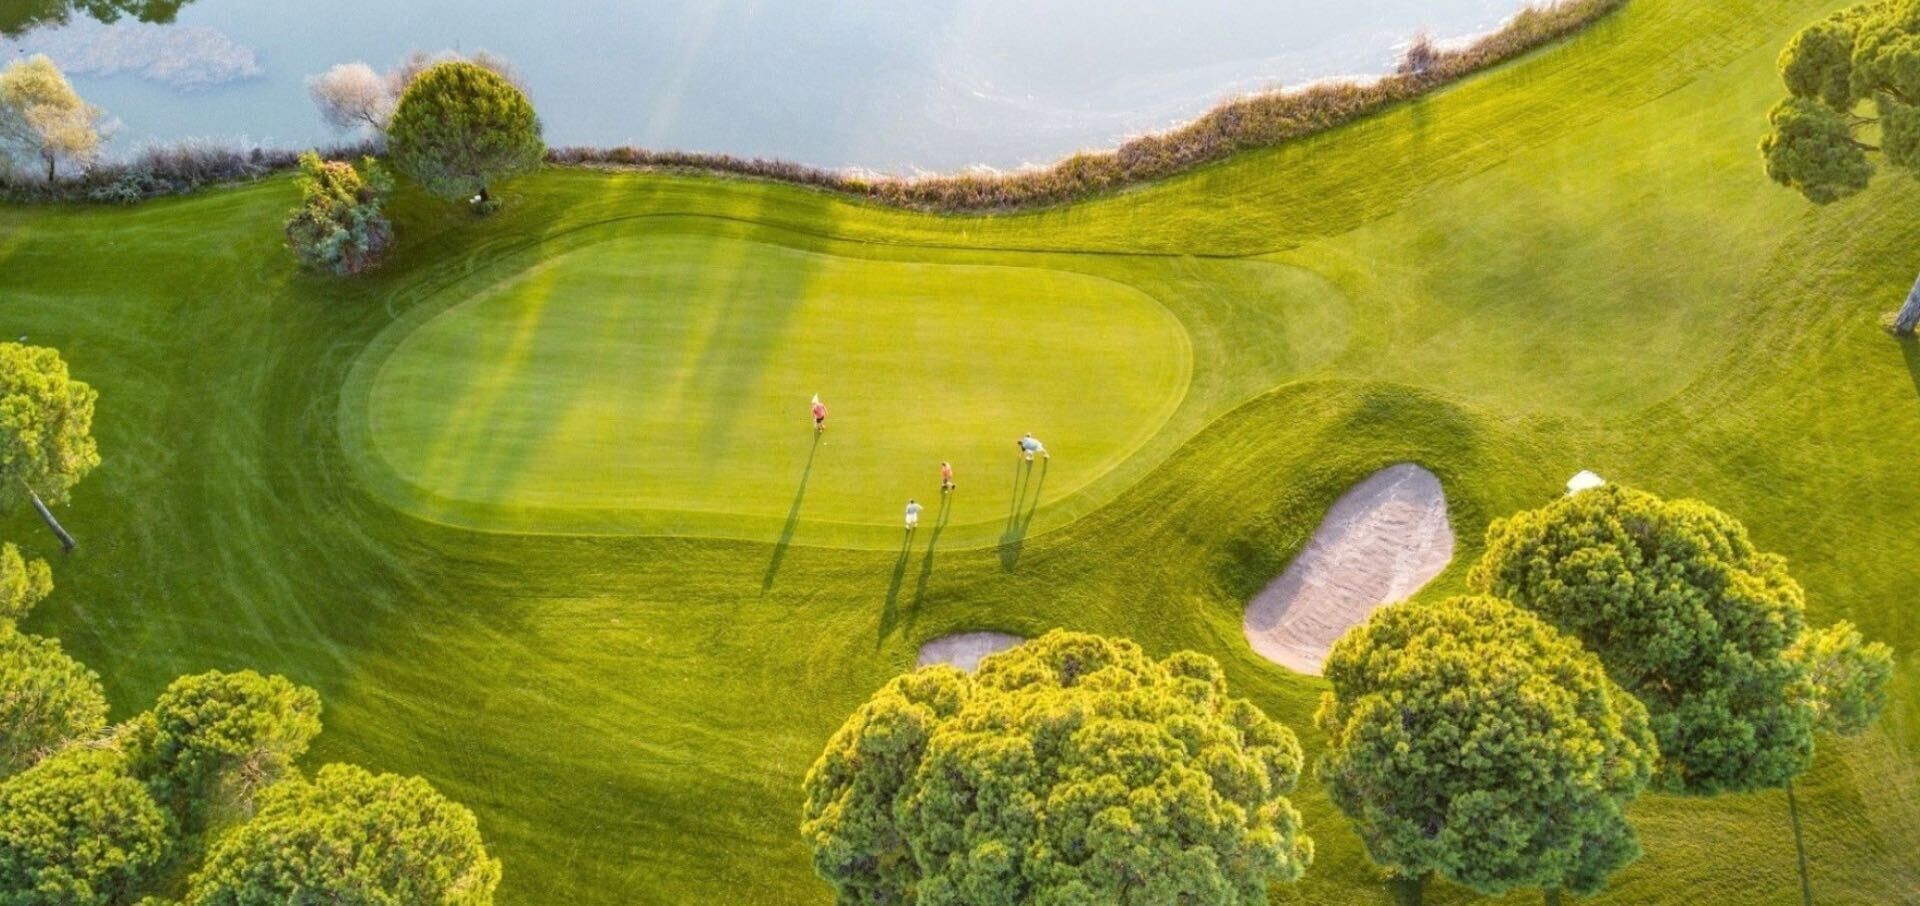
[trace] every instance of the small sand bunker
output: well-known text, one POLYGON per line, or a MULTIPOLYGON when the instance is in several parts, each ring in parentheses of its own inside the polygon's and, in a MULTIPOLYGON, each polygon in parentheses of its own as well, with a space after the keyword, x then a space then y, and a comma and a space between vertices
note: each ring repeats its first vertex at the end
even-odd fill
POLYGON ((1264 657, 1302 674, 1319 675, 1330 646, 1351 627, 1365 621, 1374 608, 1410 597, 1445 568, 1453 556, 1454 538, 1448 519, 1445 494, 1436 475, 1416 465, 1404 463, 1388 467, 1361 482, 1336 501, 1304 549, 1275 580, 1251 601, 1245 613, 1244 631, 1253 649, 1264 657))
POLYGON ((947 635, 926 642, 920 647, 916 668, 937 664, 950 664, 970 672, 975 670, 983 657, 1015 647, 1025 641, 1022 637, 999 632, 981 631, 947 635))

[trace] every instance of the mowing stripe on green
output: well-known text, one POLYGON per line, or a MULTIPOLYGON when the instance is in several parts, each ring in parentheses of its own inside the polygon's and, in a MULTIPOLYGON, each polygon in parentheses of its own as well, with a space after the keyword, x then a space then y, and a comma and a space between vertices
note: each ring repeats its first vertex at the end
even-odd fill
POLYGON ((803 524, 809 539, 891 543, 910 496, 928 504, 928 519, 987 540, 999 520, 1028 519, 1039 506, 1071 495, 1121 461, 1157 431, 1181 400, 1191 369, 1190 347, 1178 319, 1142 292, 1104 278, 1038 268, 869 261, 712 236, 615 237, 574 248, 483 287, 456 286, 457 301, 422 324, 409 322, 372 377, 366 412, 375 468, 386 467, 401 505, 426 518, 490 530, 790 537, 803 524), (953 462, 962 484, 946 511, 936 504, 939 462, 953 462), (1057 455, 1028 468, 1014 440, 1030 430, 1057 455), (830 408, 827 430, 816 437, 807 404, 818 391, 830 408))

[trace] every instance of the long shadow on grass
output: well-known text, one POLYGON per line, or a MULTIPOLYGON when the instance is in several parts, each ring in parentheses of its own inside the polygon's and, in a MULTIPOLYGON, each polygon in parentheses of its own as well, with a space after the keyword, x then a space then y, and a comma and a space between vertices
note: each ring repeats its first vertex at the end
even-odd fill
POLYGON ((1910 376, 1915 388, 1916 396, 1920 398, 1920 338, 1909 337, 1901 340, 1902 350, 1910 376))
POLYGON ((877 648, 891 632, 898 618, 898 600, 906 571, 912 544, 913 533, 910 529, 902 533, 902 544, 895 562, 876 637, 877 648))
POLYGON ((1003 568, 1010 571, 1016 567, 1022 552, 1025 540, 1040 502, 1048 469, 1047 460, 1043 459, 1037 464, 1038 478, 1034 477, 1036 463, 1024 461, 1018 464, 1013 498, 1006 527, 1001 538, 998 551, 1003 568))
POLYGON ((938 515, 925 552, 923 556, 912 603, 913 613, 917 614, 919 608, 924 600, 933 569, 934 556, 941 534, 948 523, 951 513, 950 492, 942 494, 938 515))
POLYGON ((797 529, 801 507, 820 444, 821 436, 815 433, 807 460, 781 534, 777 541, 763 578, 762 595, 771 590, 778 572, 797 529))
MULTIPOLYGON (((1014 536, 1027 486, 1031 479, 1032 473, 1031 463, 1015 460, 1008 514, 999 543, 1004 547, 1014 536)), ((1002 558, 1005 565, 1006 558, 1003 552, 1002 558)))

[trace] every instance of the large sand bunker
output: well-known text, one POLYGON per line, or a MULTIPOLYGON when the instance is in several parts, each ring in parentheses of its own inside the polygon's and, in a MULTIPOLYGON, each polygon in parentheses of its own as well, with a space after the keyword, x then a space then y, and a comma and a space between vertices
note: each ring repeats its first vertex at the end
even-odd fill
POLYGON ((975 670, 983 657, 1015 647, 1026 640, 1022 637, 1005 633, 980 631, 959 633, 940 637, 924 643, 920 648, 916 668, 937 664, 950 664, 969 672, 975 670))
POLYGON ((1328 649, 1347 629, 1366 620, 1373 608, 1409 597, 1442 571, 1452 559, 1454 544, 1444 492, 1436 476, 1417 465, 1402 463, 1373 474, 1337 500, 1304 549, 1275 580, 1251 601, 1245 613, 1244 631, 1255 652, 1294 671, 1319 676, 1328 649))

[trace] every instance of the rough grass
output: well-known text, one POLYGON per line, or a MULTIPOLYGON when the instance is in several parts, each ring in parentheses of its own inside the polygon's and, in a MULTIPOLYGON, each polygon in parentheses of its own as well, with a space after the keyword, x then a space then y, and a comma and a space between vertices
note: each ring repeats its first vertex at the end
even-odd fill
MULTIPOLYGON (((1668 495, 1698 495, 1745 519, 1761 546, 1785 553, 1808 590, 1815 623, 1848 617, 1898 650, 1895 700, 1880 728, 1856 742, 1827 741, 1800 791, 1820 903, 1915 903, 1920 877, 1920 630, 1911 618, 1920 509, 1911 476, 1920 423, 1920 353, 1873 326, 1910 283, 1920 232, 1920 188, 1890 179, 1857 199, 1819 210, 1764 182, 1753 147, 1775 90, 1771 62, 1793 28, 1837 5, 1829 2, 1635 0, 1625 11, 1561 46, 1349 128, 1086 205, 1011 217, 950 219, 842 202, 818 192, 756 182, 559 170, 510 185, 501 215, 473 222, 407 195, 396 206, 402 251, 363 284, 295 276, 276 236, 292 191, 284 180, 121 211, 0 210, 0 328, 59 348, 103 396, 97 428, 106 462, 62 514, 84 547, 55 565, 59 589, 31 620, 105 675, 119 715, 143 706, 175 674, 212 667, 271 669, 320 688, 330 711, 314 757, 423 774, 474 809, 505 870, 508 903, 827 903, 796 830, 799 779, 835 725, 928 638, 962 628, 1034 633, 1056 625, 1129 635, 1157 654, 1190 647, 1220 658, 1234 686, 1318 746, 1309 718, 1321 687, 1252 656, 1240 632, 1242 602, 1280 570, 1339 492, 1383 464, 1414 459, 1446 482, 1462 550, 1437 590, 1456 590, 1489 519, 1546 500, 1579 467, 1668 495), (1043 267, 1113 278, 1158 299, 1186 328, 1196 362, 1187 397, 1158 434, 1088 491, 1039 512, 1036 530, 1003 547, 857 550, 739 541, 475 533, 406 517, 366 490, 342 442, 341 387, 385 329, 506 256, 608 221, 669 217, 682 232, 781 231, 886 260, 1043 267)), ((1783 795, 1648 799, 1634 809, 1647 852, 1599 903, 1795 903, 1798 893, 1783 795)), ((1310 780, 1297 795, 1320 856, 1301 884, 1274 889, 1276 903, 1387 903, 1388 893, 1350 829, 1310 780)), ((53 546, 30 514, 13 515, 0 532, 50 554, 53 546)), ((1442 885, 1433 902, 1472 899, 1442 885)))

